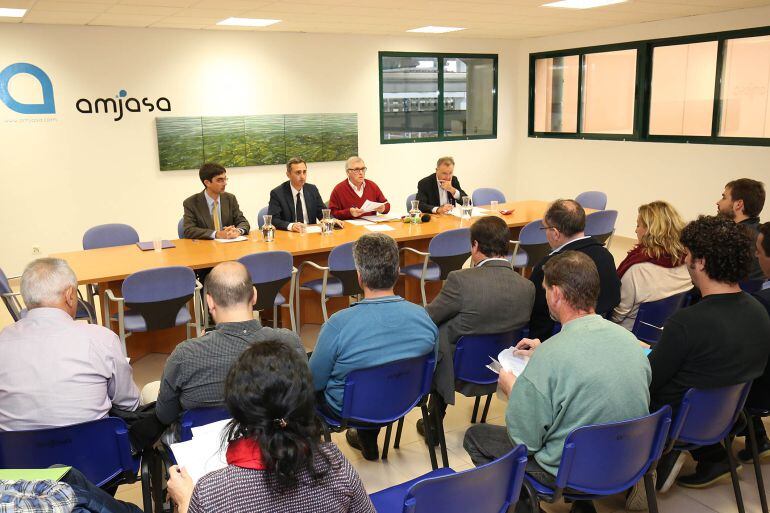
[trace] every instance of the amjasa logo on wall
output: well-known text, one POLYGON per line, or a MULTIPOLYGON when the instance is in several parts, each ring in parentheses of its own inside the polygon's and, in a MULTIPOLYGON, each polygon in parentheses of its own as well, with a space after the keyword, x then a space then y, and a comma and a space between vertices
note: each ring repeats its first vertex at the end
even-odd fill
MULTIPOLYGON (((39 67, 29 63, 16 63, 8 66, 0 72, 0 100, 11 110, 20 114, 37 116, 56 114, 53 85, 49 76, 39 67), (19 87, 16 96, 11 90, 11 81, 16 75, 28 75, 37 81, 42 95, 42 102, 34 103, 22 101, 18 98, 27 99, 30 91, 35 89, 36 85, 29 83, 29 77, 25 77, 27 81, 24 87, 19 87)), ((114 98, 79 98, 74 103, 75 108, 80 114, 95 115, 110 115, 115 122, 122 120, 127 113, 151 112, 156 111, 171 112, 171 101, 165 97, 160 97, 156 99, 129 97, 126 90, 120 90, 114 98)), ((21 121, 55 121, 55 118, 34 119, 26 120, 21 121)))

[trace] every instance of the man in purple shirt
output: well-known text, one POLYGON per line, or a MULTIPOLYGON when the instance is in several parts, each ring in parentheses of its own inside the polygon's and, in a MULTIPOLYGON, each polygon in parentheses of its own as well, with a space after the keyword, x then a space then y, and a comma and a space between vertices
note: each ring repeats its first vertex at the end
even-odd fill
POLYGON ((66 262, 60 259, 44 258, 34 261, 27 266, 21 278, 21 293, 28 311, 25 317, 0 332, 0 381, 0 431, 30 430, 70 425, 99 419, 107 416, 111 407, 132 412, 139 404, 139 391, 133 380, 132 370, 122 352, 117 335, 105 327, 74 321, 77 305, 77 278, 66 262))

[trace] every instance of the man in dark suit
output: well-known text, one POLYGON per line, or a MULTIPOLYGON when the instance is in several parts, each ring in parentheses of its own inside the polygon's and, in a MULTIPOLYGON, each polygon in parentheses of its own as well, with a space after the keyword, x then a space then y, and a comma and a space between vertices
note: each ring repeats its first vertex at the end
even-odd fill
POLYGON ((289 179, 271 191, 268 209, 268 214, 272 215, 272 222, 278 229, 298 232, 302 231, 305 225, 314 224, 322 218, 322 209, 327 208, 316 186, 306 183, 307 177, 307 164, 301 157, 293 157, 288 161, 286 174, 289 179))
POLYGON ((415 199, 419 201, 419 208, 424 213, 432 213, 445 214, 452 210, 455 204, 461 201, 462 197, 467 195, 460 186, 459 181, 453 174, 455 163, 452 157, 447 156, 438 159, 435 173, 421 179, 418 183, 418 190, 415 199))
POLYGON ((226 169, 221 165, 214 163, 206 163, 199 169, 199 177, 205 188, 202 192, 196 193, 183 201, 184 215, 183 227, 185 238, 194 239, 230 239, 249 234, 250 226, 240 209, 236 197, 229 193, 225 192, 227 182, 226 169))
POLYGON ((620 300, 620 284, 613 256, 603 245, 585 234, 585 212, 581 205, 573 200, 559 199, 552 203, 546 212, 542 221, 547 240, 553 251, 534 267, 530 279, 535 287, 535 301, 530 322, 530 338, 544 341, 552 335, 554 323, 549 312, 543 287, 543 265, 554 255, 570 250, 580 251, 589 256, 595 263, 600 277, 600 291, 595 311, 601 316, 613 310, 620 300))
MULTIPOLYGON (((529 320, 535 296, 534 285, 512 269, 511 264, 506 258, 510 236, 506 223, 500 217, 488 216, 477 220, 470 228, 472 268, 450 272, 440 293, 425 309, 439 329, 439 349, 437 365, 434 377, 434 389, 438 392, 439 410, 443 415, 447 404, 454 404, 455 382, 453 367, 453 357, 457 341, 462 335, 504 333, 523 328, 529 320)), ((470 396, 483 395, 495 392, 496 385, 484 386, 465 384, 458 391, 470 396)), ((418 420, 418 431, 424 432, 423 426, 418 420)))

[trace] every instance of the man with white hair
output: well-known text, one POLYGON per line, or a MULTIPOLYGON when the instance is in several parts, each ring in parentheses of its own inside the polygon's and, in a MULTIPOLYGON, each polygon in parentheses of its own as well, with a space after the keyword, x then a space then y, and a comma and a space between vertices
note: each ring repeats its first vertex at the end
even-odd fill
POLYGON ((389 213, 390 205, 377 184, 365 178, 367 168, 363 160, 357 156, 351 156, 345 163, 347 178, 334 187, 329 202, 332 216, 336 219, 347 220, 378 213, 389 213), (370 212, 362 208, 367 201, 383 204, 370 212))
POLYGON ((133 412, 139 404, 139 392, 133 380, 132 369, 123 355, 118 336, 105 327, 74 321, 77 308, 77 278, 64 260, 52 258, 41 258, 30 263, 23 272, 21 280, 21 293, 28 310, 26 317, 0 331, 0 396, 0 431, 30 430, 70 425, 99 419, 107 416, 112 407, 133 412))

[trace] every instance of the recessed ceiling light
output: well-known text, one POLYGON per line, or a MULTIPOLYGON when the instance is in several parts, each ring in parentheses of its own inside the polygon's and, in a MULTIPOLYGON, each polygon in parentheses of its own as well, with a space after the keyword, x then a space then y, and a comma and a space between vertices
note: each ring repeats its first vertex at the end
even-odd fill
POLYGON ((465 30, 465 28, 455 27, 433 26, 425 26, 423 27, 407 30, 407 32, 424 33, 444 33, 465 30))
POLYGON ((231 17, 217 23, 217 25, 237 26, 256 27, 264 27, 272 25, 278 23, 283 20, 271 19, 243 18, 231 17))
POLYGON ((0 8, 0 17, 17 17, 19 18, 24 16, 27 10, 26 9, 8 8, 0 8))
POLYGON ((587 9, 622 3, 626 2, 628 0, 563 0, 541 5, 544 7, 549 7, 573 9, 587 9))

